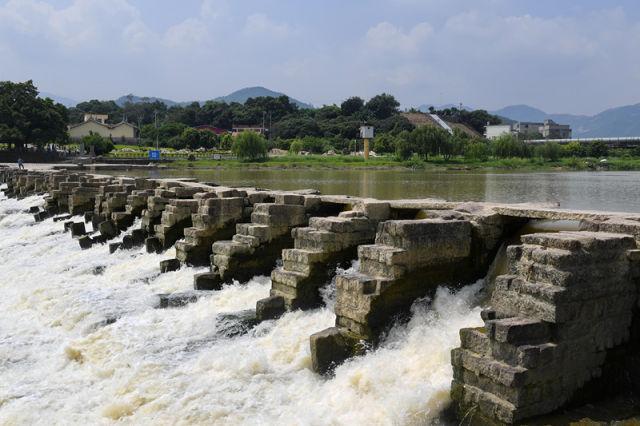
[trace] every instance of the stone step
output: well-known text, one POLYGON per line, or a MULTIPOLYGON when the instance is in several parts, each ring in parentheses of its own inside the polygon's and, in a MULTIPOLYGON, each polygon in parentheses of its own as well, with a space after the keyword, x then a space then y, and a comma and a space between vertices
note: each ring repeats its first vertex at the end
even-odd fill
POLYGON ((485 321, 485 326, 489 337, 499 342, 516 345, 527 344, 537 344, 547 342, 551 340, 551 331, 548 323, 534 319, 518 317, 508 318, 485 321))
POLYGON ((232 241, 242 244, 249 245, 247 246, 255 248, 259 246, 261 242, 257 237, 255 237, 248 235, 236 234, 232 237, 232 241))
POLYGON ((280 267, 273 270, 271 274, 272 283, 273 282, 288 286, 288 287, 297 288, 298 284, 309 277, 306 274, 298 272, 286 270, 284 268, 280 267))
POLYGON ((230 257, 238 255, 248 255, 252 253, 252 250, 250 246, 232 241, 218 241, 213 244, 212 249, 214 255, 222 255, 230 257))
POLYGON ((525 244, 537 245, 545 247, 574 251, 586 250, 592 254, 603 251, 631 249, 635 248, 635 242, 633 237, 629 235, 617 234, 601 232, 579 231, 575 232, 569 231, 564 232, 528 234, 521 237, 522 242, 525 244))

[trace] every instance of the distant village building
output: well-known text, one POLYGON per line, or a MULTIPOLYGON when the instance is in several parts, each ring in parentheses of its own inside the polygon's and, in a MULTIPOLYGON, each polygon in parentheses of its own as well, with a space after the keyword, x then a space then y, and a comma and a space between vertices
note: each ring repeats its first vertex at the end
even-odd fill
POLYGON ((229 133, 228 130, 209 125, 198 125, 200 126, 195 126, 194 129, 201 131, 210 131, 218 135, 222 135, 228 133, 229 133))
POLYGON ((541 128, 545 123, 529 122, 518 122, 513 125, 513 131, 518 134, 536 136, 541 133, 541 128))
POLYGON ((519 122, 512 124, 486 125, 485 137, 488 139, 494 139, 505 134, 521 135, 525 137, 535 138, 541 135, 543 139, 548 139, 552 140, 559 139, 570 139, 572 132, 570 126, 556 123, 550 119, 546 119, 543 123, 529 122, 519 122))
POLYGON ((99 122, 103 124, 105 124, 108 119, 108 115, 106 114, 101 114, 88 113, 84 114, 84 122, 91 121, 91 120, 99 122))
POLYGON ((71 125, 67 128, 71 140, 79 140, 88 135, 92 132, 98 134, 103 137, 112 139, 116 143, 134 144, 137 143, 136 134, 137 128, 133 125, 124 121, 116 124, 106 124, 107 115, 97 114, 85 114, 83 122, 71 125))
POLYGON ((571 129, 569 125, 564 125, 556 123, 550 119, 545 120, 540 132, 544 139, 570 139, 572 134, 571 129))
POLYGON ((510 124, 504 125, 491 125, 487 124, 485 132, 485 137, 488 139, 495 139, 503 135, 508 134, 514 134, 513 129, 510 124))
POLYGON ((264 135, 268 132, 268 128, 258 125, 233 125, 232 128, 232 136, 235 136, 234 137, 243 132, 250 131, 264 135))
POLYGON ((456 123, 442 119, 442 118, 435 114, 431 114, 420 112, 404 112, 400 114, 407 119, 410 123, 416 127, 429 126, 437 127, 448 132, 448 133, 453 134, 455 128, 473 138, 477 137, 481 137, 481 135, 473 129, 461 123, 456 123))

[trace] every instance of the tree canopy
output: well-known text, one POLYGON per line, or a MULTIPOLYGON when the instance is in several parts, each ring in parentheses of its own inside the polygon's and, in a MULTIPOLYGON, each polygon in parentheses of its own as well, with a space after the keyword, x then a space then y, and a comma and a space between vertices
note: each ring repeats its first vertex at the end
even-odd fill
POLYGON ((43 99, 38 96, 38 92, 32 81, 30 80, 23 83, 15 83, 8 81, 0 81, 0 141, 14 146, 16 150, 21 151, 25 144, 35 144, 40 150, 46 143, 64 143, 68 140, 67 129, 68 116, 66 107, 47 98, 43 99))

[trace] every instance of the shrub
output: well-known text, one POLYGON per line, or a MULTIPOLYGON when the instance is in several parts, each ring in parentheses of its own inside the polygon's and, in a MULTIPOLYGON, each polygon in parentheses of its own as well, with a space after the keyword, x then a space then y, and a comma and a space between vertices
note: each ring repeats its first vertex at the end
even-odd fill
POLYGON ((562 152, 562 148, 557 143, 553 142, 547 142, 536 148, 536 151, 539 157, 541 157, 546 160, 553 161, 557 161, 560 157, 562 152))
POLYGON ((241 133, 237 136, 236 136, 232 146, 232 151, 240 160, 247 161, 265 160, 267 157, 267 143, 263 136, 254 132, 247 131, 241 133))

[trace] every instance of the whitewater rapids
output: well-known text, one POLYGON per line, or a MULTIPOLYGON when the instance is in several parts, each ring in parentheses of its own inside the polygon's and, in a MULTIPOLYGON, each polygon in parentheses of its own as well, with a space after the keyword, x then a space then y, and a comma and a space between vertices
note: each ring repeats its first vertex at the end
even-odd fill
POLYGON ((70 235, 62 232, 62 223, 49 219, 36 224, 26 208, 43 203, 42 197, 30 197, 19 201, 0 196, 0 424, 165 424, 394 425, 435 423, 442 408, 448 404, 451 377, 450 349, 459 345, 458 329, 481 324, 476 298, 480 283, 453 294, 441 288, 427 310, 426 303, 415 304, 410 323, 393 328, 380 348, 337 368, 335 378, 323 379, 310 370, 309 335, 334 325, 335 317, 331 308, 289 313, 277 321, 266 321, 245 335, 230 338, 221 333, 220 314, 255 308, 255 301, 269 295, 270 279, 261 276, 244 285, 231 285, 181 309, 155 309, 158 294, 191 290, 193 275, 205 269, 187 268, 159 275, 159 261, 175 256, 173 249, 161 255, 149 254, 142 249, 119 251, 109 256, 107 246, 99 245, 83 251, 70 235))

